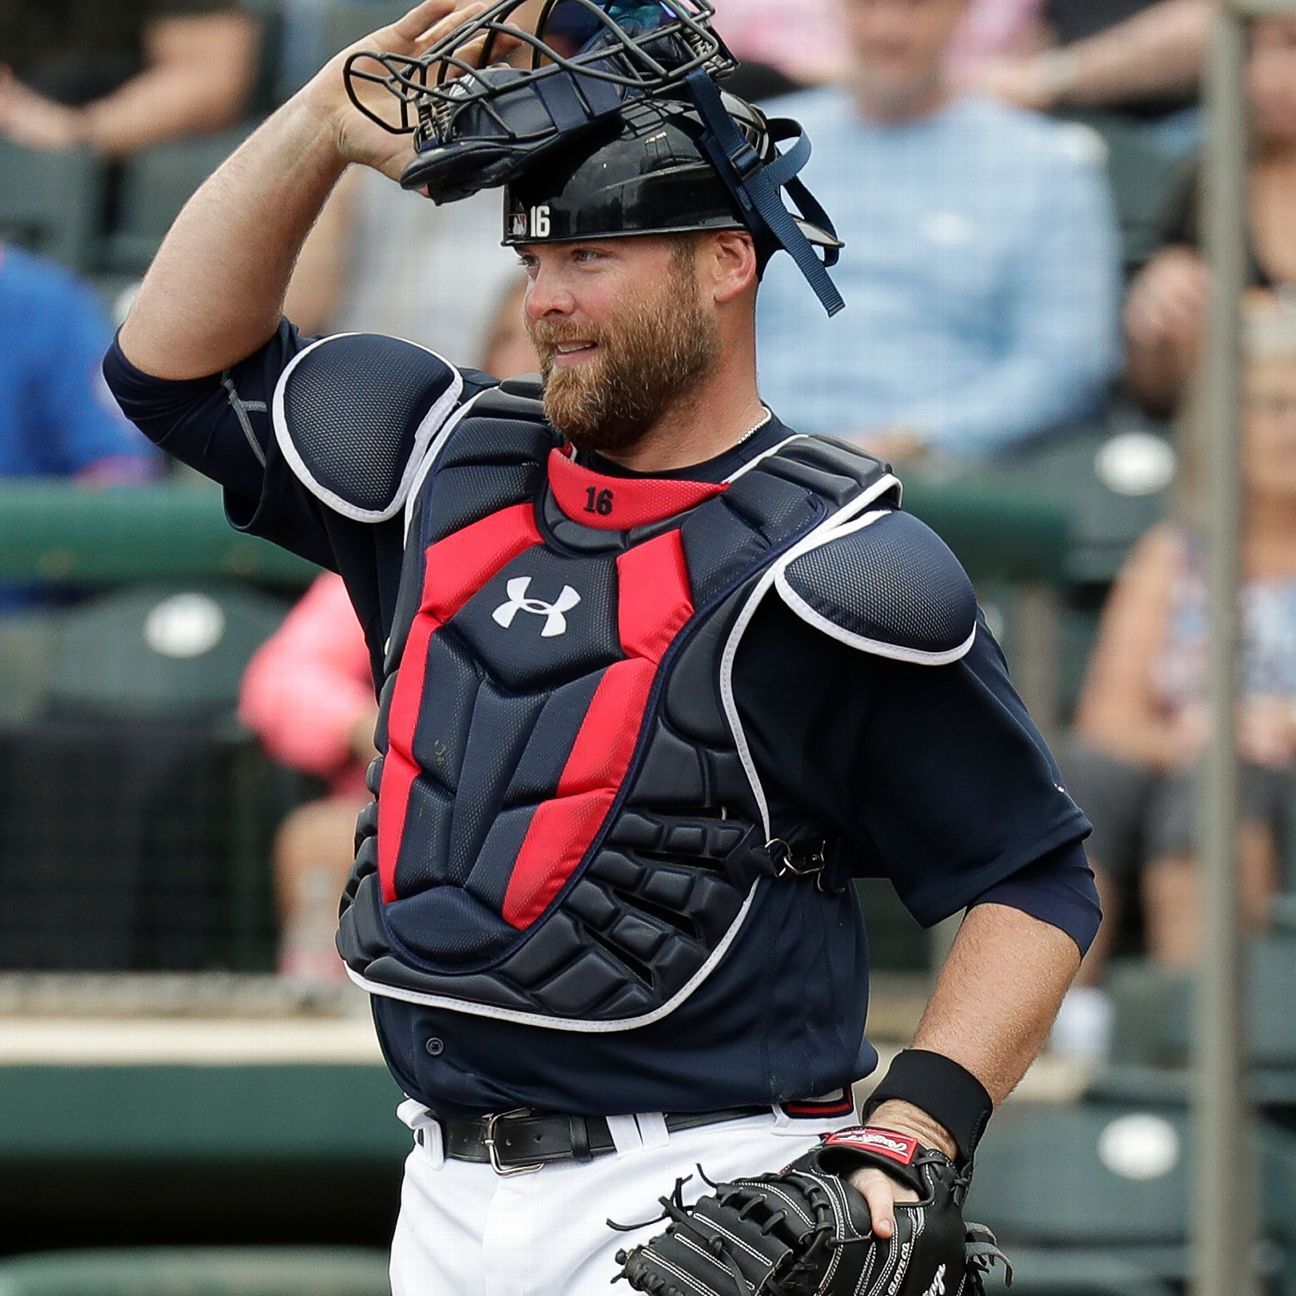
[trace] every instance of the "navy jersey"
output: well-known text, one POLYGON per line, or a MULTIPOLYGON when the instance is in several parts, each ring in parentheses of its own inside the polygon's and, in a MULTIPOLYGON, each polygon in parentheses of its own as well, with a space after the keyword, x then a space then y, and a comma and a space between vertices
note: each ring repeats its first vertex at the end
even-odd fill
MULTIPOLYGON (((734 668, 734 696, 757 767, 773 801, 841 832, 868 873, 889 878, 917 920, 929 925, 974 903, 1007 902, 1067 930, 1084 949, 1098 924, 1092 881, 1079 846, 1089 824, 1061 787, 1055 765, 1010 684, 1001 654, 983 622, 966 657, 937 669, 868 656, 823 635, 769 599, 743 639, 734 668)), ((866 1040, 868 960, 864 925, 856 909, 844 904, 835 931, 809 922, 778 888, 764 888, 725 959, 688 999, 662 1020, 631 1030, 570 1033, 375 996, 374 1012, 385 1057, 403 1090, 445 1117, 518 1107, 593 1113, 699 1110, 810 1097, 839 1088, 874 1069, 877 1056, 866 1040)), ((393 623, 404 541, 403 518, 364 522, 329 507, 302 485, 268 426, 277 378, 305 344, 286 323, 267 346, 223 376, 166 384, 133 370, 118 350, 107 359, 108 380, 127 412, 157 443, 223 484, 230 521, 343 574, 377 664, 393 623)), ((774 419, 742 444, 714 460, 669 475, 718 482, 789 435, 774 419)), ((491 384, 486 375, 460 370, 460 405, 491 384)), ((623 470, 592 455, 590 466, 613 475, 623 470)))

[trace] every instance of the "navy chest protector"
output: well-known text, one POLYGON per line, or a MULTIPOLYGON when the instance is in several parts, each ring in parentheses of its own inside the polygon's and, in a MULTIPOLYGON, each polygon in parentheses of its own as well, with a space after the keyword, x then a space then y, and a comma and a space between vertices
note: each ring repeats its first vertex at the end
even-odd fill
MULTIPOLYGON (((380 751, 369 775, 376 802, 360 819, 356 864, 344 898, 339 947, 352 977, 373 992, 467 1012, 577 1031, 629 1029, 662 1018, 693 991, 727 953, 760 886, 815 887, 833 846, 815 826, 773 824, 731 689, 734 656, 752 614, 771 588, 801 617, 856 647, 916 661, 951 661, 970 646, 971 612, 931 584, 932 564, 920 562, 908 583, 938 611, 910 617, 914 633, 850 586, 873 574, 838 538, 913 551, 894 476, 870 457, 823 440, 794 436, 723 484, 605 477, 574 463, 544 420, 534 388, 505 386, 463 406, 427 447, 418 474, 403 473, 408 531, 405 565, 381 694, 380 751)), ((294 413, 294 375, 286 375, 281 428, 309 485, 311 464, 332 462, 294 413)))

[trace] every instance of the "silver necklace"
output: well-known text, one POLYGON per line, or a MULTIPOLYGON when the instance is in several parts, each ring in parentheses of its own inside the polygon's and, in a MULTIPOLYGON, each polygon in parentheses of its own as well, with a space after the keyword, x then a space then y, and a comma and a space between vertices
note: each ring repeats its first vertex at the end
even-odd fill
POLYGON ((772 418, 772 412, 766 407, 762 406, 763 412, 762 418, 742 435, 734 444, 733 448, 740 446, 750 439, 753 435, 767 424, 772 418))

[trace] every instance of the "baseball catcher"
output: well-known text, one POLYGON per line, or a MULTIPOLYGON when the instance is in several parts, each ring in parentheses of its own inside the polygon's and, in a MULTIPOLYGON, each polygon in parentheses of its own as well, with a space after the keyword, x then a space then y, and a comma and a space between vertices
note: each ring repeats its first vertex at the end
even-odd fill
POLYGON ((534 23, 521 22, 521 0, 428 0, 334 58, 215 173, 178 216, 104 365, 112 391, 149 437, 223 486, 230 522, 340 573, 367 636, 380 719, 336 945, 351 982, 366 992, 412 1139, 391 1257, 394 1296, 595 1296, 620 1268, 638 1290, 699 1296, 970 1293, 993 1253, 959 1218, 969 1165, 986 1122, 1037 1052, 1100 916, 1079 811, 1013 688, 966 573, 938 536, 908 512, 891 466, 849 444, 800 434, 761 400, 756 365, 757 292, 772 257, 790 257, 828 313, 840 310, 841 240, 806 184, 810 144, 794 118, 768 115, 722 88, 733 65, 705 0, 545 0, 534 23), (305 338, 281 312, 293 258, 347 166, 366 165, 437 203, 500 188, 503 243, 516 259, 540 374, 510 383, 409 340, 364 333, 305 338), (859 1134, 851 1086, 879 1066, 868 1036, 868 944, 854 877, 887 877, 921 924, 965 915, 917 1033, 874 1091, 859 1134), (665 1191, 667 1233, 621 1236, 603 1221, 642 1222, 665 1191))

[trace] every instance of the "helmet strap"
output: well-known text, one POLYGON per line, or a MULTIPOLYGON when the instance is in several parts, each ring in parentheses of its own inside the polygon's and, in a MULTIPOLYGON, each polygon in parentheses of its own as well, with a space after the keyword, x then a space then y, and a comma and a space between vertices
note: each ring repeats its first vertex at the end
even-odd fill
POLYGON ((767 232, 777 244, 790 254, 830 317, 842 309, 845 304, 825 268, 835 260, 821 259, 784 204, 780 190, 786 188, 803 216, 835 234, 824 211, 795 176, 810 156, 809 140, 802 134, 792 149, 765 166, 726 108, 716 83, 703 67, 689 73, 684 82, 706 128, 699 142, 747 217, 757 229, 767 232))

